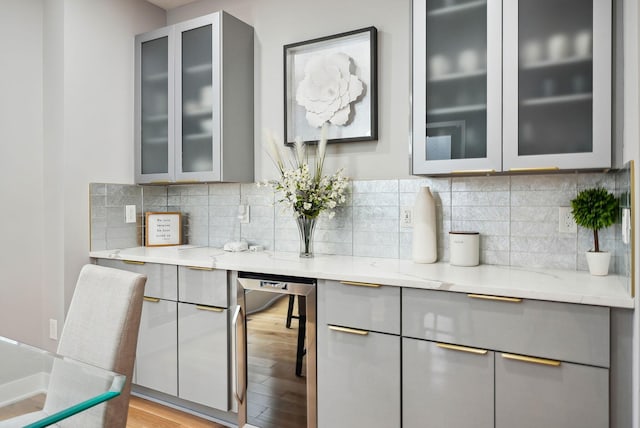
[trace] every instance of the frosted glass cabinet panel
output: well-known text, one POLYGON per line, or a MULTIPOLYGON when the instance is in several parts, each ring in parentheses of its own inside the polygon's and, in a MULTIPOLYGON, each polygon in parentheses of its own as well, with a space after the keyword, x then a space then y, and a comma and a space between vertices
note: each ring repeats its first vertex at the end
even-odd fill
POLYGON ((137 66, 140 71, 136 77, 139 90, 139 96, 136 108, 138 117, 136 121, 137 131, 140 141, 137 157, 141 173, 147 176, 151 180, 167 180, 173 173, 173 150, 170 144, 170 137, 173 133, 173 126, 172 119, 173 113, 172 106, 173 102, 171 98, 173 94, 169 89, 173 86, 173 63, 170 59, 173 49, 170 40, 171 30, 166 28, 143 35, 136 44, 137 52, 137 66))
POLYGON ((586 1, 582 0, 519 0, 504 2, 504 59, 505 63, 504 104, 504 169, 531 168, 605 168, 610 166, 611 88, 611 2, 607 0, 586 1))
POLYGON ((136 183, 169 182, 215 182, 220 181, 253 182, 253 28, 225 12, 217 12, 180 23, 136 37, 137 68, 136 113, 136 183), (149 73, 153 79, 153 86, 147 82, 149 73))
POLYGON ((497 0, 413 0, 413 174, 447 173, 473 169, 500 170, 501 157, 501 2, 497 0))
POLYGON ((176 25, 177 49, 180 71, 177 75, 176 84, 178 102, 177 109, 177 130, 178 146, 176 152, 177 168, 176 173, 178 181, 193 179, 203 181, 219 180, 220 174, 220 113, 220 103, 214 101, 219 98, 220 90, 219 82, 220 74, 218 58, 213 56, 219 54, 219 41, 218 32, 213 29, 221 24, 206 17, 176 25))

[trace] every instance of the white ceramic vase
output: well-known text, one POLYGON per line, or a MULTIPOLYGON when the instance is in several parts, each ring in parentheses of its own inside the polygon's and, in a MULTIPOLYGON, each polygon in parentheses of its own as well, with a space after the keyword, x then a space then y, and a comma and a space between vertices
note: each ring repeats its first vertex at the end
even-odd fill
POLYGON ((591 275, 598 276, 604 276, 608 275, 611 253, 602 251, 600 252, 587 251, 586 256, 589 269, 591 275))
POLYGON ((424 186, 418 191, 415 202, 413 212, 413 223, 412 254, 413 261, 417 263, 433 263, 437 261, 437 245, 436 214, 435 201, 429 187, 424 186))

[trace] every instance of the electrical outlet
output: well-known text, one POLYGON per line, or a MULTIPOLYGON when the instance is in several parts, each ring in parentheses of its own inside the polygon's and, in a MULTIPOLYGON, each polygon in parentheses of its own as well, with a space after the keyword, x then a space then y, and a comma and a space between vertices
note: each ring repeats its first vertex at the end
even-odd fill
POLYGON ((125 223, 136 223, 136 205, 126 205, 125 208, 125 223))
POLYGON ((249 209, 249 205, 239 205, 238 210, 238 217, 240 221, 241 224, 247 224, 250 222, 249 209))
POLYGON ((402 228, 411 228, 412 226, 412 219, 413 215, 412 208, 408 207, 402 207, 401 210, 401 219, 400 223, 402 228))
POLYGON ((559 207, 559 214, 558 231, 561 233, 577 233, 577 226, 575 222, 571 213, 571 207, 559 207))
POLYGON ((53 340, 57 340, 58 339, 58 335, 57 320, 53 319, 49 319, 49 338, 53 340))

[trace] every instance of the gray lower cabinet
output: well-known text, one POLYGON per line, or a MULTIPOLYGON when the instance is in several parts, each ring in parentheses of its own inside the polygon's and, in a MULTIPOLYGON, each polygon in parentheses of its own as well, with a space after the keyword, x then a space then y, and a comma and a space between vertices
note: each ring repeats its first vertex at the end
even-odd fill
POLYGON ((104 259, 97 259, 99 265, 143 274, 147 276, 139 331, 133 382, 137 385, 175 396, 178 392, 177 353, 177 299, 178 295, 177 284, 178 280, 176 265, 168 265, 124 260, 104 259))
POLYGON ((136 372, 135 379, 135 384, 171 395, 177 395, 177 359, 178 355, 177 344, 177 302, 148 297, 144 299, 138 339, 135 367, 136 372))
POLYGON ((355 427, 380 428, 393 428, 401 426, 401 370, 400 307, 400 288, 367 283, 319 280, 317 291, 317 364, 318 428, 351 428, 355 427))
POLYGON ((494 352, 482 349, 458 346, 408 338, 402 338, 402 415, 404 428, 421 428, 426 426, 436 428, 494 428, 494 352))
POLYGON ((178 300, 177 280, 177 270, 175 265, 169 265, 125 260, 109 259, 97 259, 97 264, 108 267, 125 270, 146 275, 147 279, 144 291, 144 295, 174 301, 178 300))
POLYGON ((178 350, 179 354, 178 363, 179 381, 178 396, 183 399, 226 411, 229 407, 227 335, 228 325, 228 309, 192 304, 178 303, 178 350))
POLYGON ((99 265, 147 274, 147 280, 141 318, 133 384, 189 401, 225 411, 229 410, 229 352, 228 337, 229 325, 227 271, 204 268, 107 259, 96 259, 99 265))
POLYGON ((379 428, 400 427, 400 336, 337 327, 330 325, 318 325, 318 348, 317 362, 318 372, 318 428, 351 428, 356 427, 379 428))
POLYGON ((496 428, 530 428, 551 427, 574 428, 600 428, 609 426, 609 369, 562 362, 534 359, 513 355, 497 354, 495 360, 495 408, 496 428))
POLYGON ((608 308, 583 305, 473 294, 402 288, 403 381, 403 428, 430 426, 428 427, 565 428, 601 428, 609 426, 609 352, 610 320, 608 308))

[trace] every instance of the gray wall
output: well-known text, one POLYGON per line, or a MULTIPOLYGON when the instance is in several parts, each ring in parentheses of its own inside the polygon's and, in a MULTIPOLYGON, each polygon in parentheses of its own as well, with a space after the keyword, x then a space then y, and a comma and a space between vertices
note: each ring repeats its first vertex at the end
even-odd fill
POLYGON ((409 148, 410 28, 410 0, 325 0, 321 1, 303 0, 204 0, 167 11, 167 22, 171 24, 212 12, 223 10, 253 26, 255 31, 255 180, 274 178, 276 171, 263 148, 262 129, 269 128, 282 136, 284 115, 283 90, 283 45, 371 26, 378 28, 378 106, 379 141, 329 145, 326 163, 327 171, 332 171, 344 166, 346 174, 357 179, 389 179, 409 177, 409 148))

